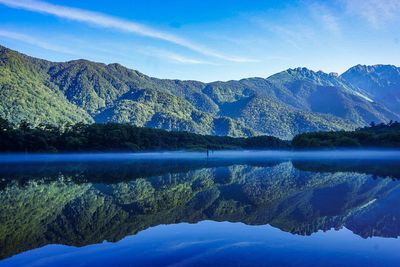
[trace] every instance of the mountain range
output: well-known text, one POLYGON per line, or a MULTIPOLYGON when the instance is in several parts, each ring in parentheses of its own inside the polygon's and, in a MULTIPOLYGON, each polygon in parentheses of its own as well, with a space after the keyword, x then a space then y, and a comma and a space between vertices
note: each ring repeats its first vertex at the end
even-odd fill
POLYGON ((105 64, 82 60, 77 60, 58 63, 30 57, 0 45, 0 116, 16 124, 26 121, 34 125, 43 123, 59 125, 70 123, 112 122, 127 123, 142 127, 159 128, 170 130, 186 131, 204 134, 238 136, 270 135, 285 139, 289 139, 299 133, 312 131, 349 130, 369 124, 373 121, 377 123, 400 119, 400 68, 391 65, 357 66, 351 68, 340 76, 334 73, 315 72, 306 68, 289 69, 265 78, 251 78, 234 81, 205 83, 197 81, 190 81, 159 79, 147 76, 137 71, 126 68, 118 64, 105 64))

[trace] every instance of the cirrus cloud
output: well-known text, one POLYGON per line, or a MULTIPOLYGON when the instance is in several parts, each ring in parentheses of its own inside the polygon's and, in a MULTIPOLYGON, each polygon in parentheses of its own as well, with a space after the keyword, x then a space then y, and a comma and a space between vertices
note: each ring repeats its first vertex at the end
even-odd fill
POLYGON ((52 44, 48 42, 38 39, 26 34, 17 32, 0 29, 0 37, 19 41, 28 44, 48 50, 54 51, 56 52, 75 55, 77 53, 67 48, 52 44))
POLYGON ((12 8, 22 9, 51 15, 71 20, 90 24, 101 27, 114 29, 139 35, 161 40, 181 46, 203 55, 220 59, 227 61, 242 63, 249 62, 258 62, 256 60, 224 54, 176 35, 149 27, 145 25, 119 18, 99 13, 81 9, 68 7, 35 0, 0 0, 0 3, 12 8))
POLYGON ((380 28, 389 22, 400 19, 400 0, 340 0, 344 5, 347 11, 348 12, 364 19, 371 25, 376 28, 380 28))

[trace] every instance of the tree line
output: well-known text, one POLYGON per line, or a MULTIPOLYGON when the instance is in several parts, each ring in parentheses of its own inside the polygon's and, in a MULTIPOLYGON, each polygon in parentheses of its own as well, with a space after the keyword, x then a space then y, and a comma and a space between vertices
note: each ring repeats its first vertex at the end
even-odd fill
POLYGON ((248 138, 236 138, 224 136, 212 136, 202 135, 184 132, 169 131, 158 129, 136 127, 129 124, 112 123, 98 124, 100 123, 88 124, 79 123, 74 125, 68 125, 61 127, 43 124, 35 127, 25 122, 20 123, 17 127, 6 120, 0 118, 0 151, 5 152, 71 152, 90 151, 94 152, 101 151, 129 151, 174 150, 201 150, 212 149, 216 150, 223 149, 284 149, 289 147, 289 142, 270 136, 260 136, 248 138))
POLYGON ((209 149, 213 150, 230 149, 320 149, 355 148, 400 148, 400 125, 398 121, 378 124, 373 123, 368 127, 360 128, 354 131, 339 131, 303 133, 295 136, 291 142, 270 136, 261 136, 245 138, 236 138, 225 136, 219 136, 201 135, 192 133, 137 127, 129 124, 111 123, 99 124, 101 123, 87 124, 81 123, 60 127, 44 124, 35 127, 25 122, 15 125, 0 117, 0 152, 74 152, 127 151, 182 150, 204 150, 209 149))
POLYGON ((383 123, 377 124, 373 122, 367 127, 360 128, 353 131, 342 131, 320 132, 303 133, 294 137, 291 144, 294 149, 325 149, 348 148, 400 148, 400 123, 391 121, 387 124, 383 123))

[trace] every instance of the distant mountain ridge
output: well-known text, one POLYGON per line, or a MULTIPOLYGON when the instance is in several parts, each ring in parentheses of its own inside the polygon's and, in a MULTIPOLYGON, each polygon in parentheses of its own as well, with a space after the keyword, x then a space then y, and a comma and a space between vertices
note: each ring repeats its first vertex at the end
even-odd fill
POLYGON ((356 86, 363 89, 370 97, 383 104, 395 112, 400 114, 400 68, 392 65, 376 65, 372 66, 358 65, 351 68, 343 74, 341 77, 356 86))
MULTIPOLYGON (((57 63, 30 57, 4 47, 0 46, 0 116, 15 123, 25 120, 34 124, 47 123, 58 124, 84 122, 126 122, 139 126, 172 130, 182 130, 204 134, 238 136, 271 135, 289 140, 296 134, 309 131, 351 129, 374 122, 386 122, 390 120, 400 120, 400 111, 396 107, 400 89, 397 85, 396 75, 379 75, 380 85, 395 84, 390 87, 391 97, 373 92, 375 77, 359 78, 366 76, 365 71, 351 71, 340 76, 321 72, 316 72, 303 68, 289 69, 266 78, 251 78, 235 81, 204 83, 196 81, 189 81, 158 79, 147 76, 137 71, 128 69, 118 64, 105 64, 82 60, 57 63), (392 97, 395 103, 389 102, 392 97)), ((379 73, 386 73, 383 68, 379 73)))

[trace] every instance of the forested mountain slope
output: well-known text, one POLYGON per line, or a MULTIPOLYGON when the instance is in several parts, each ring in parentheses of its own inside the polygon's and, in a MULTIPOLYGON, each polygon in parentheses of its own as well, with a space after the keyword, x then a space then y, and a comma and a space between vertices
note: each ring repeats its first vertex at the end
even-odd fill
POLYGON ((63 63, 56 63, 30 57, 0 46, 0 115, 10 121, 18 123, 24 120, 34 124, 46 123, 57 124, 84 122, 126 122, 139 126, 172 130, 182 130, 204 134, 239 136, 268 135, 289 139, 296 134, 309 131, 351 129, 368 124, 372 121, 383 122, 400 119, 397 109, 387 103, 380 102, 378 98, 372 98, 369 92, 360 87, 350 84, 348 79, 321 72, 314 72, 304 68, 290 69, 266 78, 252 78, 236 81, 205 83, 194 81, 169 80, 152 78, 137 71, 128 69, 118 64, 107 65, 83 60, 76 60, 63 63))

